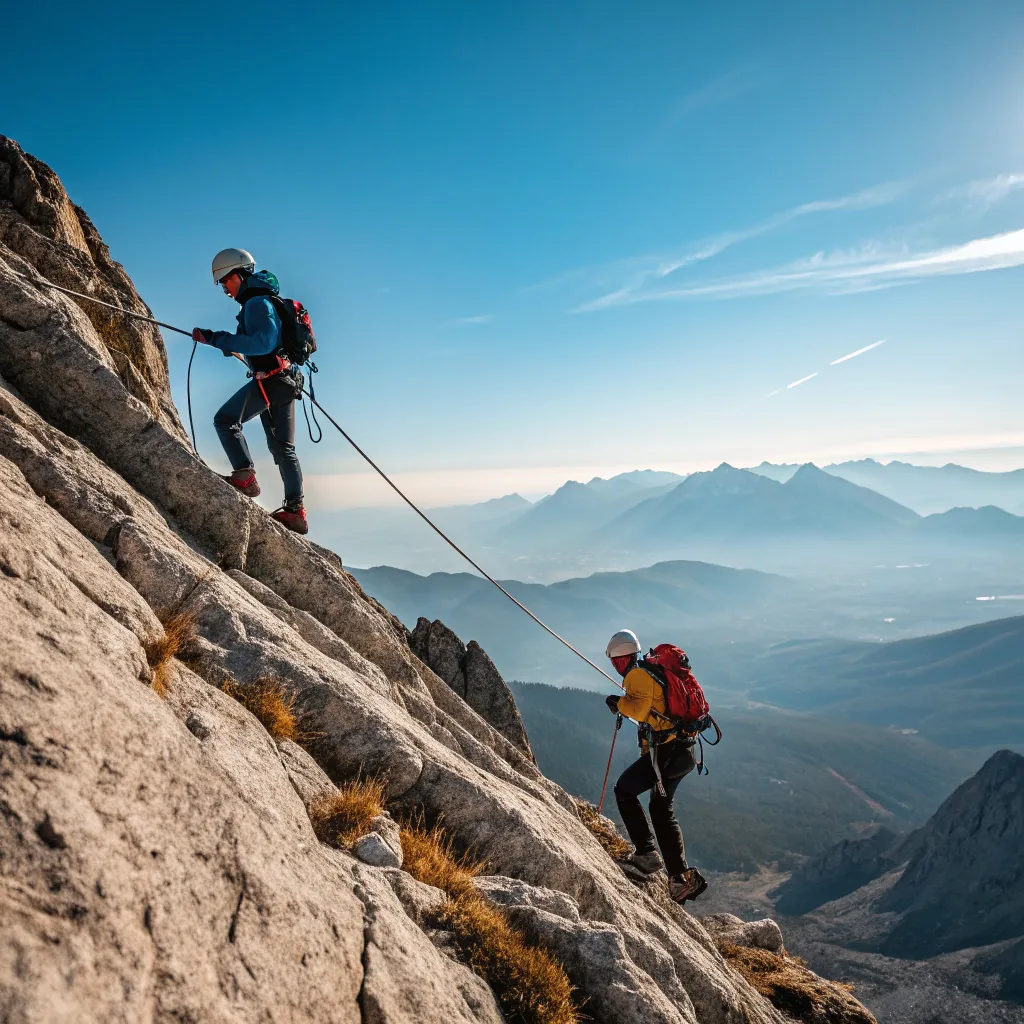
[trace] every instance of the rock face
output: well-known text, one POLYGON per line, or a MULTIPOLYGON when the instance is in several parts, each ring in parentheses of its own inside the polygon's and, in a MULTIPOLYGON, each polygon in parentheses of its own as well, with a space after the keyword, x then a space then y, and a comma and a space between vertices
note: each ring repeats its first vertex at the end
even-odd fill
MULTIPOLYGON (((1024 1020, 1024 1009, 999 1000, 1024 1003, 1024 871, 1020 862, 1024 841, 1024 756, 1000 750, 970 779, 957 789, 923 827, 887 846, 887 835, 878 839, 872 856, 870 839, 853 847, 869 855, 856 857, 835 847, 811 865, 828 884, 847 876, 851 861, 863 870, 874 863, 879 874, 856 889, 782 923, 788 943, 816 969, 855 980, 860 994, 881 1019, 926 1024, 934 1020, 933 1007, 942 1006, 945 1019, 971 1023, 1024 1020), (830 880, 825 869, 831 864, 837 868, 830 880)), ((809 891, 803 880, 790 894, 802 898, 809 891)), ((787 895, 787 884, 775 891, 787 895)))
POLYGON ((897 849, 901 840, 897 834, 883 826, 867 837, 855 840, 845 840, 827 849, 797 871, 771 894, 779 913, 790 915, 802 914, 852 892, 895 867, 899 863, 897 849))
MULTIPOLYGON (((111 259, 110 253, 85 211, 71 202, 56 174, 40 161, 25 153, 14 141, 0 135, 0 243, 25 261, 10 261, 10 267, 21 272, 36 273, 54 283, 144 315, 153 316, 121 265, 111 259)), ((124 317, 98 304, 80 300, 76 300, 93 327, 108 366, 116 372, 130 394, 147 406, 165 427, 182 441, 186 436, 170 394, 166 353, 158 327, 124 317)))
POLYGON ((512 742, 412 651, 402 625, 363 593, 335 556, 289 533, 209 470, 184 441, 171 403, 158 335, 117 356, 91 311, 19 277, 37 265, 48 277, 142 305, 48 169, 5 142, 0 185, 5 204, 0 259, 0 658, 0 1016, 13 1022, 185 1021, 500 1022, 495 996, 483 981, 440 949, 422 923, 439 894, 395 868, 392 827, 380 822, 371 864, 317 842, 306 808, 360 771, 383 779, 389 812, 442 820, 459 849, 473 849, 499 877, 489 891, 562 958, 597 1024, 628 1020, 630 992, 652 1009, 647 1019, 723 1024, 781 1024, 782 1016, 727 964, 703 928, 681 909, 659 905, 628 883, 577 817, 570 797, 539 773, 524 743, 512 742), (243 691, 270 676, 292 699, 302 742, 277 741, 219 686, 229 678, 243 691), (591 949, 616 980, 589 969, 591 949))
POLYGON ((465 646, 457 635, 438 620, 432 622, 421 616, 415 628, 409 635, 409 644, 418 657, 438 675, 476 711, 497 730, 533 760, 533 755, 526 732, 511 692, 488 655, 474 640, 465 646))
POLYGON ((879 903, 879 911, 899 913, 902 918, 886 939, 881 951, 894 955, 918 957, 997 942, 1024 934, 1024 756, 1005 750, 995 753, 976 774, 953 793, 913 839, 914 852, 901 876, 879 903))

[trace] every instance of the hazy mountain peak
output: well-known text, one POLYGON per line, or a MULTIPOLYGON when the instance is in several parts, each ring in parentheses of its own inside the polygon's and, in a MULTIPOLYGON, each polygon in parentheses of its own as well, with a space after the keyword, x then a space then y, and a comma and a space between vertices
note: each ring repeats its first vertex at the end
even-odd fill
POLYGON ((829 481, 835 479, 823 470, 818 467, 812 462, 808 462, 799 466, 789 482, 791 483, 798 478, 803 480, 812 479, 819 479, 825 481, 829 481))
POLYGON ((991 756, 973 777, 964 782, 939 808, 926 825, 904 845, 914 851, 903 874, 882 901, 880 909, 902 912, 905 916, 886 941, 889 949, 901 949, 901 955, 929 955, 954 949, 996 942, 1019 934, 1024 911, 1024 893, 1019 886, 1021 849, 1024 842, 1024 757, 1004 748, 991 756), (969 901, 948 899, 950 878, 970 879, 969 901))
POLYGON ((746 471, 782 483, 786 482, 796 471, 800 467, 796 464, 776 464, 766 461, 762 461, 759 465, 746 471))

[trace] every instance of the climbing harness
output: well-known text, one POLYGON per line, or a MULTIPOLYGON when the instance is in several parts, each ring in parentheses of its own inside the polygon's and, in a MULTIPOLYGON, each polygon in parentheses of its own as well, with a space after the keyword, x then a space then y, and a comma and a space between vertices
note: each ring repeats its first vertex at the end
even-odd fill
POLYGON ((613 733, 613 737, 600 798, 597 810, 599 815, 602 813, 603 804, 605 799, 607 785, 611 767, 614 748, 618 733, 622 725, 623 717, 621 714, 617 714, 615 728, 613 733))
MULTIPOLYGON (((516 598, 443 532, 387 475, 333 418, 314 397, 311 381, 309 390, 303 387, 302 392, 356 451, 414 512, 458 554, 538 625, 610 682, 622 689, 624 685, 613 678, 595 663, 547 625, 516 598)), ((15 275, 37 286, 49 287, 66 294, 108 307, 125 316, 147 322, 191 338, 193 332, 187 331, 83 293, 74 291, 55 284, 38 275, 34 277, 21 273, 10 268, 15 275)), ((191 427, 191 403, 189 398, 190 422, 191 427)), ((194 357, 196 342, 192 350, 194 357)))
POLYGON ((274 369, 267 371, 250 371, 250 375, 255 381, 260 391, 269 410, 271 404, 263 384, 264 380, 271 378, 284 372, 290 369, 292 364, 285 358, 279 355, 275 357, 278 365, 274 369))
MULTIPOLYGON (((722 731, 713 717, 707 714, 687 728, 684 723, 676 722, 672 728, 657 730, 646 724, 641 726, 641 739, 647 740, 650 751, 673 738, 687 746, 698 745, 700 754, 699 760, 696 766, 698 775, 709 775, 710 771, 704 760, 704 745, 717 746, 722 740, 722 731), (713 742, 705 739, 703 734, 713 728, 717 736, 713 742), (649 731, 649 735, 643 733, 644 728, 649 731)), ((649 713, 662 721, 672 723, 673 719, 658 712, 652 708, 649 713)), ((658 766, 652 756, 652 763, 656 775, 660 776, 658 766)))
POLYGON ((639 725, 639 740, 647 743, 647 752, 656 781, 657 793, 664 798, 667 794, 664 788, 660 766, 658 762, 657 751, 660 744, 655 737, 655 730, 646 722, 639 725))

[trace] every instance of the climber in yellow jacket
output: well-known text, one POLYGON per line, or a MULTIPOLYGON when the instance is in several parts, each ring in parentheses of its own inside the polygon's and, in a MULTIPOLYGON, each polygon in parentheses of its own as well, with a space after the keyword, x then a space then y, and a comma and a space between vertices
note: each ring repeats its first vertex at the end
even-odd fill
POLYGON ((645 875, 652 874, 664 865, 669 877, 669 893, 673 900, 682 904, 706 891, 707 883, 699 871, 686 863, 683 836, 674 812, 673 799, 678 784, 696 765, 693 739, 676 731, 677 722, 668 717, 663 686, 651 669, 645 668, 640 656, 641 647, 635 634, 629 630, 621 630, 613 635, 605 651, 619 675, 623 677, 625 693, 607 696, 606 703, 611 711, 638 723, 641 756, 623 772, 613 788, 619 812, 636 852, 628 865, 645 875), (639 798, 650 790, 650 823, 639 798))

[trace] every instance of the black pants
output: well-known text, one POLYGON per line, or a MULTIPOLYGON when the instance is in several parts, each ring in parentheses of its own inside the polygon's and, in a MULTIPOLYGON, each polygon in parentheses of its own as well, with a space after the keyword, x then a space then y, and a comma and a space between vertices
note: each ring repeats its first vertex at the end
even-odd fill
POLYGON ((655 850, 654 834, 670 877, 679 875, 685 870, 685 856, 683 836, 674 814, 673 797, 680 782, 696 765, 692 746, 688 746, 679 741, 672 741, 657 748, 658 762, 666 795, 662 797, 656 790, 657 781, 649 756, 645 754, 624 771, 616 783, 614 791, 619 811, 631 841, 635 845, 637 854, 651 853, 655 850), (653 789, 649 804, 654 836, 639 798, 640 794, 653 789))
POLYGON ((296 507, 303 505, 303 490, 302 475, 294 444, 296 385, 290 374, 284 373, 265 379, 262 383, 270 404, 269 408, 257 381, 252 380, 232 396, 214 416, 214 425, 233 470, 252 468, 253 462, 242 428, 244 423, 259 415, 266 435, 267 444, 281 475, 284 486, 286 505, 296 507))

